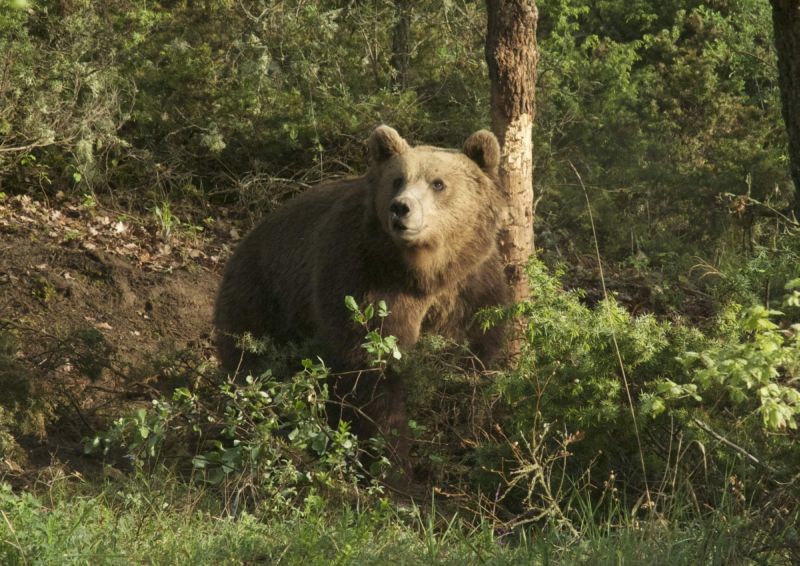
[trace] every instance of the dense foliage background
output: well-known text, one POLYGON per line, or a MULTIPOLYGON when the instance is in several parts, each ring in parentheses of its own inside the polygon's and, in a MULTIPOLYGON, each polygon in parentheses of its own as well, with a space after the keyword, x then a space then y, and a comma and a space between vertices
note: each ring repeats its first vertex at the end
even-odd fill
MULTIPOLYGON (((28 9, 2 9, 2 171, 4 191, 30 190, 32 182, 44 190, 108 191, 121 199, 205 197, 229 201, 255 196, 279 198, 287 180, 309 180, 361 170, 361 141, 376 123, 391 123, 409 138, 453 147, 488 120, 487 81, 483 54, 484 18, 482 2, 427 1, 411 5, 410 64, 402 89, 396 83, 391 36, 396 17, 394 2, 75 2, 22 2, 28 9)), ((571 247, 588 240, 583 194, 568 163, 578 166, 590 190, 604 253, 615 260, 643 252, 649 257, 719 246, 734 220, 720 199, 724 194, 747 195, 781 209, 791 200, 768 3, 761 0, 641 2, 540 1, 541 22, 536 155, 540 231, 571 247)))
MULTIPOLYGON (((459 487, 512 526, 551 524, 585 534, 594 520, 617 524, 652 509, 684 522, 719 513, 751 538, 751 555, 798 559, 800 374, 800 226, 788 210, 797 195, 790 179, 768 0, 541 0, 535 146, 536 242, 540 257, 530 267, 532 299, 517 308, 528 317, 527 345, 517 369, 487 378, 452 362, 452 347, 431 342, 405 362, 419 381, 417 471, 435 483, 459 487), (458 409, 464 396, 473 396, 473 412, 458 409)), ((185 223, 200 226, 219 206, 247 222, 320 179, 363 171, 363 140, 375 125, 387 122, 412 141, 457 147, 470 132, 489 125, 488 79, 484 57, 485 12, 481 1, 239 0, 171 1, 11 0, 0 3, 0 197, 25 194, 44 201, 58 194, 95 199, 132 214, 163 216, 172 209, 185 223), (394 28, 402 14, 409 18, 408 68, 398 68, 394 28)), ((253 484, 290 505, 312 485, 365 480, 351 460, 355 441, 344 431, 325 431, 314 405, 288 408, 284 382, 268 380, 234 390, 178 391, 175 398, 120 420, 94 447, 127 447, 140 471, 153 464, 161 445, 198 434, 200 421, 218 419, 227 434, 191 462, 216 482, 246 469, 253 484), (254 391, 268 382, 277 409, 299 422, 292 449, 327 455, 311 467, 296 451, 286 457, 245 414, 265 410, 254 391), (203 395, 222 400, 204 405, 203 395)), ((291 383, 295 395, 317 379, 320 368, 310 368, 291 383)), ((20 505, 3 493, 0 506, 20 505)))

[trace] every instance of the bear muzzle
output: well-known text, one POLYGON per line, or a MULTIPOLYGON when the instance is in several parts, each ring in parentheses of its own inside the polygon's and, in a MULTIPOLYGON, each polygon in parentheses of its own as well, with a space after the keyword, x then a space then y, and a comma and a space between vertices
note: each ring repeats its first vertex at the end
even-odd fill
POLYGON ((412 197, 402 196, 392 200, 389 207, 389 225, 394 237, 402 241, 410 241, 418 238, 424 228, 423 208, 419 202, 412 197))

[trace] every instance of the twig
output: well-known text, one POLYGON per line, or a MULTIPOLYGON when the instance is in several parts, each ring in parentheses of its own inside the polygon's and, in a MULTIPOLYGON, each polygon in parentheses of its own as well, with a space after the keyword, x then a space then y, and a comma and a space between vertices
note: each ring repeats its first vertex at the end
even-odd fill
POLYGON ((28 563, 27 559, 25 555, 24 550, 21 544, 14 528, 8 517, 4 511, 0 510, 0 513, 14 538, 17 544, 12 543, 19 551, 21 559, 23 564, 27 565, 28 563))
POLYGON ((69 391, 65 391, 66 396, 72 405, 78 416, 83 423, 92 434, 95 434, 95 430, 89 423, 84 416, 80 408, 73 395, 69 391))
POLYGON ((795 228, 800 228, 800 220, 795 219, 790 217, 768 204, 755 199, 748 195, 742 195, 746 200, 746 204, 748 205, 761 207, 767 210, 772 214, 776 216, 795 228))
POLYGON ((57 143, 56 140, 47 142, 40 141, 29 144, 24 146, 8 147, 0 147, 0 153, 7 153, 29 151, 36 148, 41 147, 45 147, 57 143))
POLYGON ((777 473, 777 470, 763 462, 743 448, 723 436, 712 429, 703 421, 697 418, 693 418, 693 422, 704 431, 723 444, 737 452, 756 465, 772 473, 777 473))

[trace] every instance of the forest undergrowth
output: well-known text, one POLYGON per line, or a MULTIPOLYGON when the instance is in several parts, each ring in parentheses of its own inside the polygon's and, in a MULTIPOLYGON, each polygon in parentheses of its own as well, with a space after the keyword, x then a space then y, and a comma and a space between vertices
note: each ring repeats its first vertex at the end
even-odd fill
MULTIPOLYGON (((484 368, 464 346, 430 335, 396 361, 390 336, 367 335, 364 346, 377 364, 409 375, 413 482, 401 489, 383 481, 392 472, 382 439, 356 438, 346 424, 330 428, 325 362, 252 340, 273 362, 267 374, 230 377, 218 368, 210 338, 213 301, 224 260, 257 219, 321 179, 363 171, 363 138, 378 123, 392 124, 409 140, 448 146, 489 122, 483 2, 424 0, 410 8, 409 63, 402 76, 393 59, 398 2, 279 1, 119 2, 0 1, 0 562, 12 564, 223 563, 797 564, 800 560, 800 225, 790 210, 796 191, 788 174, 768 1, 649 2, 541 0, 535 137, 536 255, 528 267, 531 297, 518 305, 480 314, 487 327, 513 315, 525 317, 523 346, 514 369, 484 368)), ((376 305, 353 314, 355 324, 386 314, 376 305)))
MULTIPOLYGON (((411 377, 415 483, 403 492, 387 488, 379 478, 391 470, 379 443, 356 438, 345 426, 331 430, 325 418, 327 369, 317 360, 289 379, 293 353, 275 351, 274 373, 231 381, 218 370, 208 338, 211 300, 234 226, 199 236, 195 229, 165 234, 155 219, 65 200, 53 207, 21 195, 0 202, 2 232, 19 250, 4 267, 5 306, 21 316, 2 319, 4 347, 0 375, 8 399, 3 405, 3 552, 9 562, 72 560, 76 562, 167 561, 217 556, 226 561, 336 559, 361 563, 393 556, 408 562, 477 560, 554 563, 636 561, 655 552, 666 563, 792 562, 796 558, 797 455, 792 441, 798 406, 793 379, 800 360, 797 332, 781 320, 798 309, 798 281, 784 285, 782 302, 748 307, 731 305, 701 323, 669 313, 635 315, 610 292, 608 299, 589 300, 583 288, 564 290, 569 271, 534 261, 528 268, 533 297, 513 310, 528 320, 524 352, 514 371, 486 371, 462 347, 431 336, 398 363, 411 377), (158 255, 168 242, 174 253, 158 255)), ((387 364, 392 345, 374 337, 364 343, 387 364)), ((486 324, 512 313, 485 312, 486 324)), ((613 265, 605 279, 611 288, 616 274, 613 265)))

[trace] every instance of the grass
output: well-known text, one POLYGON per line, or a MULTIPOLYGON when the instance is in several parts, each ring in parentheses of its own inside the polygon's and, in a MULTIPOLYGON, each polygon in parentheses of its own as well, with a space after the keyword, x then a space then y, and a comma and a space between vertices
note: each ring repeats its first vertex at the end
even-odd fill
POLYGON ((356 511, 352 506, 334 509, 320 497, 310 496, 302 507, 277 510, 265 508, 231 516, 218 493, 187 485, 173 478, 137 478, 97 486, 72 477, 40 486, 33 492, 13 492, 7 484, 0 487, 0 564, 255 564, 457 564, 600 564, 704 564, 719 565, 757 563, 790 564, 780 553, 761 555, 756 562, 745 534, 752 526, 752 520, 714 515, 709 517, 608 523, 590 522, 581 527, 578 537, 552 525, 505 533, 486 522, 470 525, 457 515, 446 519, 411 506, 397 507, 383 500, 356 511))

